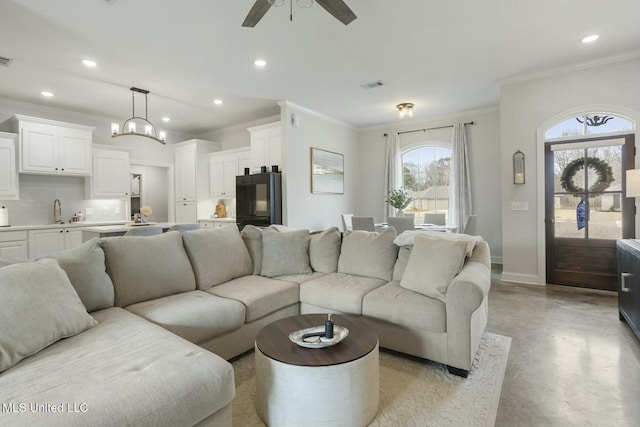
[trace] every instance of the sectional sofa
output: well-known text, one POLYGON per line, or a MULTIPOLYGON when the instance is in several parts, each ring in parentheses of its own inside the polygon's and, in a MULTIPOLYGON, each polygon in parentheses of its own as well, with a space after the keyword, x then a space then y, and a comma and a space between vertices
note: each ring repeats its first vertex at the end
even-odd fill
POLYGON ((227 360, 252 349, 257 331, 274 320, 302 313, 331 312, 361 315, 377 330, 381 346, 444 363, 455 373, 466 377, 487 321, 487 296, 490 285, 489 247, 481 238, 440 233, 431 236, 406 232, 397 237, 393 228, 381 233, 355 231, 342 236, 335 227, 319 233, 275 227, 264 229, 248 226, 240 234, 235 226, 146 237, 118 237, 91 240, 76 248, 33 262, 0 261, 0 418, 0 425, 23 426, 115 425, 146 426, 231 426, 231 406, 235 392, 233 369, 227 360))

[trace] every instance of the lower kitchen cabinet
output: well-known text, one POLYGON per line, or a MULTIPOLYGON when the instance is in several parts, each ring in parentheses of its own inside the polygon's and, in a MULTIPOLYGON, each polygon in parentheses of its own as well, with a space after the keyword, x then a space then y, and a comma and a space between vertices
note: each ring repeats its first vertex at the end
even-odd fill
POLYGON ((193 224, 197 223, 197 206, 196 202, 177 202, 175 212, 175 223, 186 223, 193 224))
POLYGON ((618 287, 618 293, 619 315, 620 319, 625 321, 640 340, 640 245, 638 241, 634 239, 617 240, 618 287))
POLYGON ((26 231, 9 231, 5 232, 0 232, 0 257, 11 258, 24 259, 28 258, 28 237, 26 231))
POLYGON ((78 229, 63 227, 58 228, 53 228, 34 230, 29 231, 29 258, 33 259, 75 247, 82 244, 82 231, 78 229))

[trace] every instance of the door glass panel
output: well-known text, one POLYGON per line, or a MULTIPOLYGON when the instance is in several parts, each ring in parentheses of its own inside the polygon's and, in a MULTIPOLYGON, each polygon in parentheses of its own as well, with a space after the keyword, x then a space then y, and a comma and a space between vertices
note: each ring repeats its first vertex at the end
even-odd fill
POLYGON ((555 237, 585 238, 586 227, 578 230, 577 207, 581 200, 580 196, 561 194, 556 194, 554 197, 555 213, 554 217, 555 231, 555 237))
MULTIPOLYGON (((571 162, 578 161, 584 158, 584 149, 577 149, 563 150, 559 149, 554 151, 554 192, 559 193, 568 192, 562 185, 562 175, 564 170, 571 162)), ((579 168, 571 181, 576 188, 584 188, 584 168, 579 168)))
POLYGON ((622 239, 622 233, 621 193, 602 193, 598 194, 592 194, 589 200, 589 238, 602 239, 622 239))
POLYGON ((590 188, 596 191, 622 191, 622 146, 609 146, 587 149, 587 156, 590 158, 595 158, 599 159, 598 164, 592 165, 589 168, 588 180, 590 188), (608 186, 603 182, 594 189, 592 185, 597 184, 599 178, 602 181, 610 182, 608 186))

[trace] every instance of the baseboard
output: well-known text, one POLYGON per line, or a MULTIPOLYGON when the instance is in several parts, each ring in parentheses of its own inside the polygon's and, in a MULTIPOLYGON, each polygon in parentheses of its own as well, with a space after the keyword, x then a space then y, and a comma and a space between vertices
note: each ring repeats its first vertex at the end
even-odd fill
POLYGON ((537 275, 506 272, 503 271, 501 277, 501 281, 519 283, 526 284, 539 285, 538 279, 537 275))

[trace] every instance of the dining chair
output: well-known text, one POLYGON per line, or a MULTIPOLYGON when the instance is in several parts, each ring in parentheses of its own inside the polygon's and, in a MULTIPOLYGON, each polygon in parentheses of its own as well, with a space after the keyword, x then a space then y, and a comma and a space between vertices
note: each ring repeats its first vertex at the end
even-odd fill
POLYGON ((353 230, 375 231, 375 229, 373 217, 361 217, 351 216, 352 226, 353 230))
POLYGON ((178 231, 182 233, 186 231, 199 230, 200 228, 200 224, 176 224, 172 226, 166 231, 178 231))
POLYGON ((162 228, 158 226, 137 226, 127 231, 123 236, 148 236, 162 234, 162 228))
POLYGON ((425 213, 424 216, 424 223, 427 224, 442 225, 446 225, 446 214, 444 213, 425 213))
POLYGON ((462 232, 465 234, 470 235, 475 235, 476 231, 477 215, 473 214, 475 215, 470 215, 467 219, 464 229, 462 232))
POLYGON ((352 220, 353 214, 342 214, 341 216, 343 227, 343 232, 345 232, 348 230, 352 230, 352 220))
POLYGON ((404 217, 388 217, 388 225, 396 229, 396 234, 399 235, 403 232, 409 230, 414 230, 415 228, 414 220, 413 216, 409 217, 408 215, 404 217))

